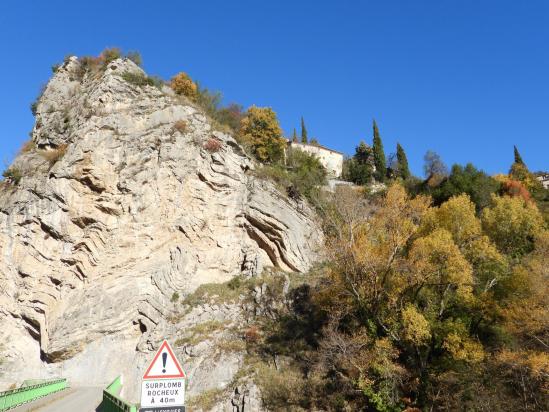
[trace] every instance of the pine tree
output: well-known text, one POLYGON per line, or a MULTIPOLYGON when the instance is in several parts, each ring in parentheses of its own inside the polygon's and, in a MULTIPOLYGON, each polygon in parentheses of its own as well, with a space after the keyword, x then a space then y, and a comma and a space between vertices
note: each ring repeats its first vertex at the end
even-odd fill
POLYGON ((380 181, 384 181, 386 173, 386 161, 383 146, 377 125, 375 119, 373 122, 373 144, 374 162, 376 169, 376 178, 380 181))
POLYGON ((301 117, 301 143, 303 143, 307 144, 308 142, 307 131, 303 117, 301 117))
POLYGON ((294 127, 293 131, 292 142, 297 143, 298 141, 296 130, 294 127))
POLYGON ((401 178, 405 180, 409 178, 411 174, 409 168, 407 157, 402 147, 398 142, 397 145, 397 153, 398 173, 401 178))
POLYGON ((516 163, 520 164, 525 165, 524 161, 523 161, 519 152, 516 146, 514 146, 514 163, 516 163))

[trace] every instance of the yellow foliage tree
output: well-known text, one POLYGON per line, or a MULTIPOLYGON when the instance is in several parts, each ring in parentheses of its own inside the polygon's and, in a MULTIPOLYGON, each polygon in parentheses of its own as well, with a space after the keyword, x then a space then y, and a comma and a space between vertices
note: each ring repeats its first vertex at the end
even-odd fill
POLYGON ((476 216, 475 205, 466 193, 458 196, 453 197, 444 203, 438 208, 432 208, 425 218, 423 226, 423 232, 430 232, 436 228, 442 228, 446 230, 451 234, 454 241, 460 248, 473 239, 479 236, 481 232, 481 224, 479 220, 476 216))
POLYGON ((404 339, 418 346, 426 344, 430 340, 431 336, 430 326, 429 323, 421 313, 412 305, 408 305, 402 312, 402 318, 404 333, 404 339))
POLYGON ((482 216, 482 224, 484 230, 490 238, 497 246, 500 251, 514 257, 521 256, 534 250, 534 241, 536 237, 544 227, 544 223, 543 218, 535 204, 526 201, 519 197, 511 197, 505 196, 501 197, 493 196, 493 206, 484 209, 482 216))
POLYGON ((471 266, 454 242, 450 233, 444 229, 437 229, 427 236, 417 239, 413 244, 409 257, 412 269, 413 283, 421 288, 428 286, 435 291, 439 298, 434 302, 439 318, 443 313, 447 303, 454 293, 462 300, 469 301, 472 297, 473 275, 471 266))
POLYGON ((268 163, 274 163, 283 159, 286 143, 282 136, 282 132, 275 112, 270 107, 259 107, 253 106, 248 109, 245 117, 241 121, 240 135, 245 144, 250 146, 258 160, 268 163))

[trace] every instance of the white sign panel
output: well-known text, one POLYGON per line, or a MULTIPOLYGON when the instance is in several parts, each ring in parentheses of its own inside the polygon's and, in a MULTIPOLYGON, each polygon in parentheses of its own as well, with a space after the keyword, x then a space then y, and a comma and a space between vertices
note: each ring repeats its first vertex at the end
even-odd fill
POLYGON ((185 379, 163 379, 161 380, 145 380, 142 382, 141 399, 141 407, 159 407, 182 406, 184 405, 185 388, 185 379))
POLYGON ((185 386, 185 380, 186 376, 169 343, 165 339, 147 369, 143 377, 141 396, 141 406, 144 408, 152 408, 159 411, 170 411, 185 410, 178 408, 170 409, 170 407, 175 407, 184 406, 185 386))

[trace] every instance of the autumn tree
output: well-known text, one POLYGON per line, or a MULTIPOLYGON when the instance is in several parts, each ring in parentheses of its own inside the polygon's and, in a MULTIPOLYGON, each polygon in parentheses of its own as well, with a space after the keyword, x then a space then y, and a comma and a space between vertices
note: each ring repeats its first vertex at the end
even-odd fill
POLYGON ((253 152, 259 161, 269 163, 274 163, 283 159, 286 143, 282 136, 282 132, 275 112, 269 107, 260 108, 252 105, 248 110, 245 117, 241 121, 240 135, 244 142, 250 146, 253 152))
POLYGON ((499 197, 493 196, 493 206, 485 209, 482 214, 482 222, 484 229, 487 234, 502 252, 513 257, 519 257, 533 250, 536 237, 543 226, 543 219, 535 204, 526 201, 520 197, 499 197))

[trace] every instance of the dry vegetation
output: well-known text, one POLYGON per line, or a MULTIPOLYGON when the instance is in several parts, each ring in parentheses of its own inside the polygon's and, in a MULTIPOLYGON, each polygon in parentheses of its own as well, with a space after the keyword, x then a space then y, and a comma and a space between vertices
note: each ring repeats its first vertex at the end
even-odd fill
POLYGON ((66 153, 68 145, 66 144, 62 144, 55 148, 47 150, 42 150, 40 151, 40 155, 49 162, 50 167, 53 167, 57 162, 63 158, 66 153))
POLYGON ((217 152, 221 149, 222 145, 221 141, 215 138, 211 137, 204 143, 204 149, 211 153, 213 153, 217 152))

